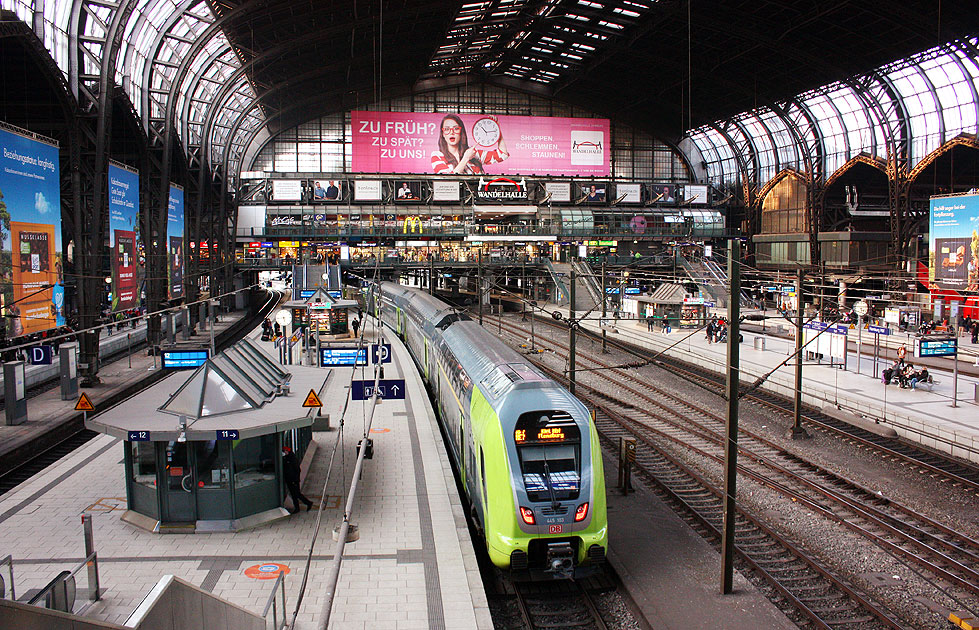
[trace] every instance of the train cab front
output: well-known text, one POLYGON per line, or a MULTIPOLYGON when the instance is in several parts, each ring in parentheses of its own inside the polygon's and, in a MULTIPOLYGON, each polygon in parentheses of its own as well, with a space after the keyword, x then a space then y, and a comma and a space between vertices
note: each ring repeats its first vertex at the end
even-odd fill
POLYGON ((519 482, 515 483, 517 523, 527 544, 510 553, 510 569, 516 572, 524 569, 543 578, 562 579, 584 576, 593 572, 604 563, 607 538, 604 479, 600 453, 589 438, 587 421, 577 421, 565 411, 523 413, 517 420, 513 438, 519 469, 519 482))

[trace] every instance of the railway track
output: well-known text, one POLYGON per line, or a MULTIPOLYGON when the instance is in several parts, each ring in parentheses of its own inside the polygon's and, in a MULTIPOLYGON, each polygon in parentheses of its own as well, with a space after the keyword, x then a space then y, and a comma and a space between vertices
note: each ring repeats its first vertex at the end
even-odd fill
MULTIPOLYGON (((897 439, 878 435, 828 416, 817 410, 809 408, 804 410, 802 419, 808 426, 849 442, 861 448, 872 449, 889 460, 913 467, 922 473, 943 479, 952 486, 966 488, 979 497, 979 467, 918 445, 912 445, 897 439)), ((708 391, 723 397, 725 385, 723 377, 710 371, 678 361, 668 356, 612 339, 606 339, 609 345, 646 361, 652 360, 658 366, 697 384, 708 391)), ((741 383, 742 400, 750 401, 787 418, 793 417, 793 402, 757 389, 746 394, 746 385, 741 383)), ((537 318, 538 322, 566 331, 567 327, 547 318, 537 318)), ((600 340, 601 336, 585 329, 579 329, 581 334, 595 340, 600 340)), ((514 331, 526 336, 527 330, 508 324, 514 331)), ((546 339, 538 341, 543 344, 548 343, 546 339)), ((556 345, 566 350, 566 345, 556 345)))
MULTIPOLYGON (((832 472, 805 461, 768 440, 741 429, 739 473, 779 493, 866 538, 906 564, 911 564, 941 583, 949 596, 960 602, 972 599, 979 591, 979 542, 971 539, 832 472)), ((636 378, 633 373, 615 369, 602 361, 582 353, 581 360, 604 369, 593 376, 607 381, 595 386, 578 383, 579 395, 604 412, 598 424, 604 438, 613 439, 629 433, 638 437, 650 448, 660 448, 664 443, 714 461, 719 469, 723 462, 724 419, 708 410, 636 378)), ((561 357, 562 343, 542 339, 541 344, 552 347, 561 357)), ((549 370, 554 377, 566 382, 565 375, 549 370)), ((813 610, 805 602, 798 610, 813 610)), ((891 619, 873 613, 877 619, 891 619)))
POLYGON ((528 630, 562 629, 571 628, 586 630, 609 630, 593 598, 591 590, 582 583, 574 581, 557 582, 517 583, 513 584, 516 603, 523 623, 528 630))

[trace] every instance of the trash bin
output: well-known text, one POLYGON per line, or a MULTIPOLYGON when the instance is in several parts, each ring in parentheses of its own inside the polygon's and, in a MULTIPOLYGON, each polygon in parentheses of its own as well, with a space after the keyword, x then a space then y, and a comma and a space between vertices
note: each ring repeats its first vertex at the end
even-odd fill
POLYGON ((754 349, 764 351, 766 348, 766 338, 761 336, 754 337, 753 345, 754 349))

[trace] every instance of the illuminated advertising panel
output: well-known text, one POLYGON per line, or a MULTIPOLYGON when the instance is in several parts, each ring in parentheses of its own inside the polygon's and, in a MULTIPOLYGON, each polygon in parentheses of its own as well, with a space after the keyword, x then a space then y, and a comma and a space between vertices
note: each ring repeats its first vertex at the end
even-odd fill
POLYGON ((64 295, 61 250, 61 219, 59 151, 57 147, 10 131, 0 129, 0 211, 4 216, 0 227, 3 255, 0 264, 0 297, 4 314, 6 337, 12 337, 45 330, 65 324, 63 309, 64 295))
POLYGON ((930 201, 929 254, 929 280, 939 288, 970 292, 979 291, 979 195, 962 195, 950 197, 934 197, 930 201))
POLYGON ((433 201, 440 202, 457 202, 461 200, 461 196, 460 191, 461 189, 459 181, 432 180, 433 197, 433 201))
POLYGON ((476 114, 412 113, 353 111, 351 115, 353 141, 352 148, 352 168, 355 172, 374 173, 403 173, 461 175, 508 175, 606 176, 610 174, 609 119, 512 116, 489 116, 476 114))
POLYGON ((108 182, 110 225, 110 251, 112 306, 112 311, 136 307, 139 297, 138 258, 139 244, 137 239, 139 210, 139 177, 136 171, 110 163, 108 173, 108 182))
POLYGON ((171 182, 169 194, 167 217, 167 246, 168 290, 170 299, 178 298, 183 296, 183 284, 185 255, 184 238, 184 190, 171 182))

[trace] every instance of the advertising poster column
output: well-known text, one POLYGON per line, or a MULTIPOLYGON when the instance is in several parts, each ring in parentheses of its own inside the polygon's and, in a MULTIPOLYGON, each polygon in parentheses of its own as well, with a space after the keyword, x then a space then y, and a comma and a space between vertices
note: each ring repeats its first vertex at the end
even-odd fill
POLYGON ((111 310, 115 311, 133 308, 138 305, 140 278, 138 261, 139 243, 139 177, 137 172, 117 164, 110 164, 108 173, 109 185, 110 237, 110 250, 112 305, 111 310))
POLYGON ((9 338, 49 329, 65 324, 63 273, 61 255, 61 227, 59 150, 57 146, 0 128, 0 237, 3 246, 0 255, 0 298, 3 307, 5 336, 9 338))
POLYGON ((167 217, 167 232, 168 276, 168 296, 171 300, 183 297, 184 293, 183 289, 185 250, 184 231, 184 192, 181 187, 171 183, 169 195, 167 217))

